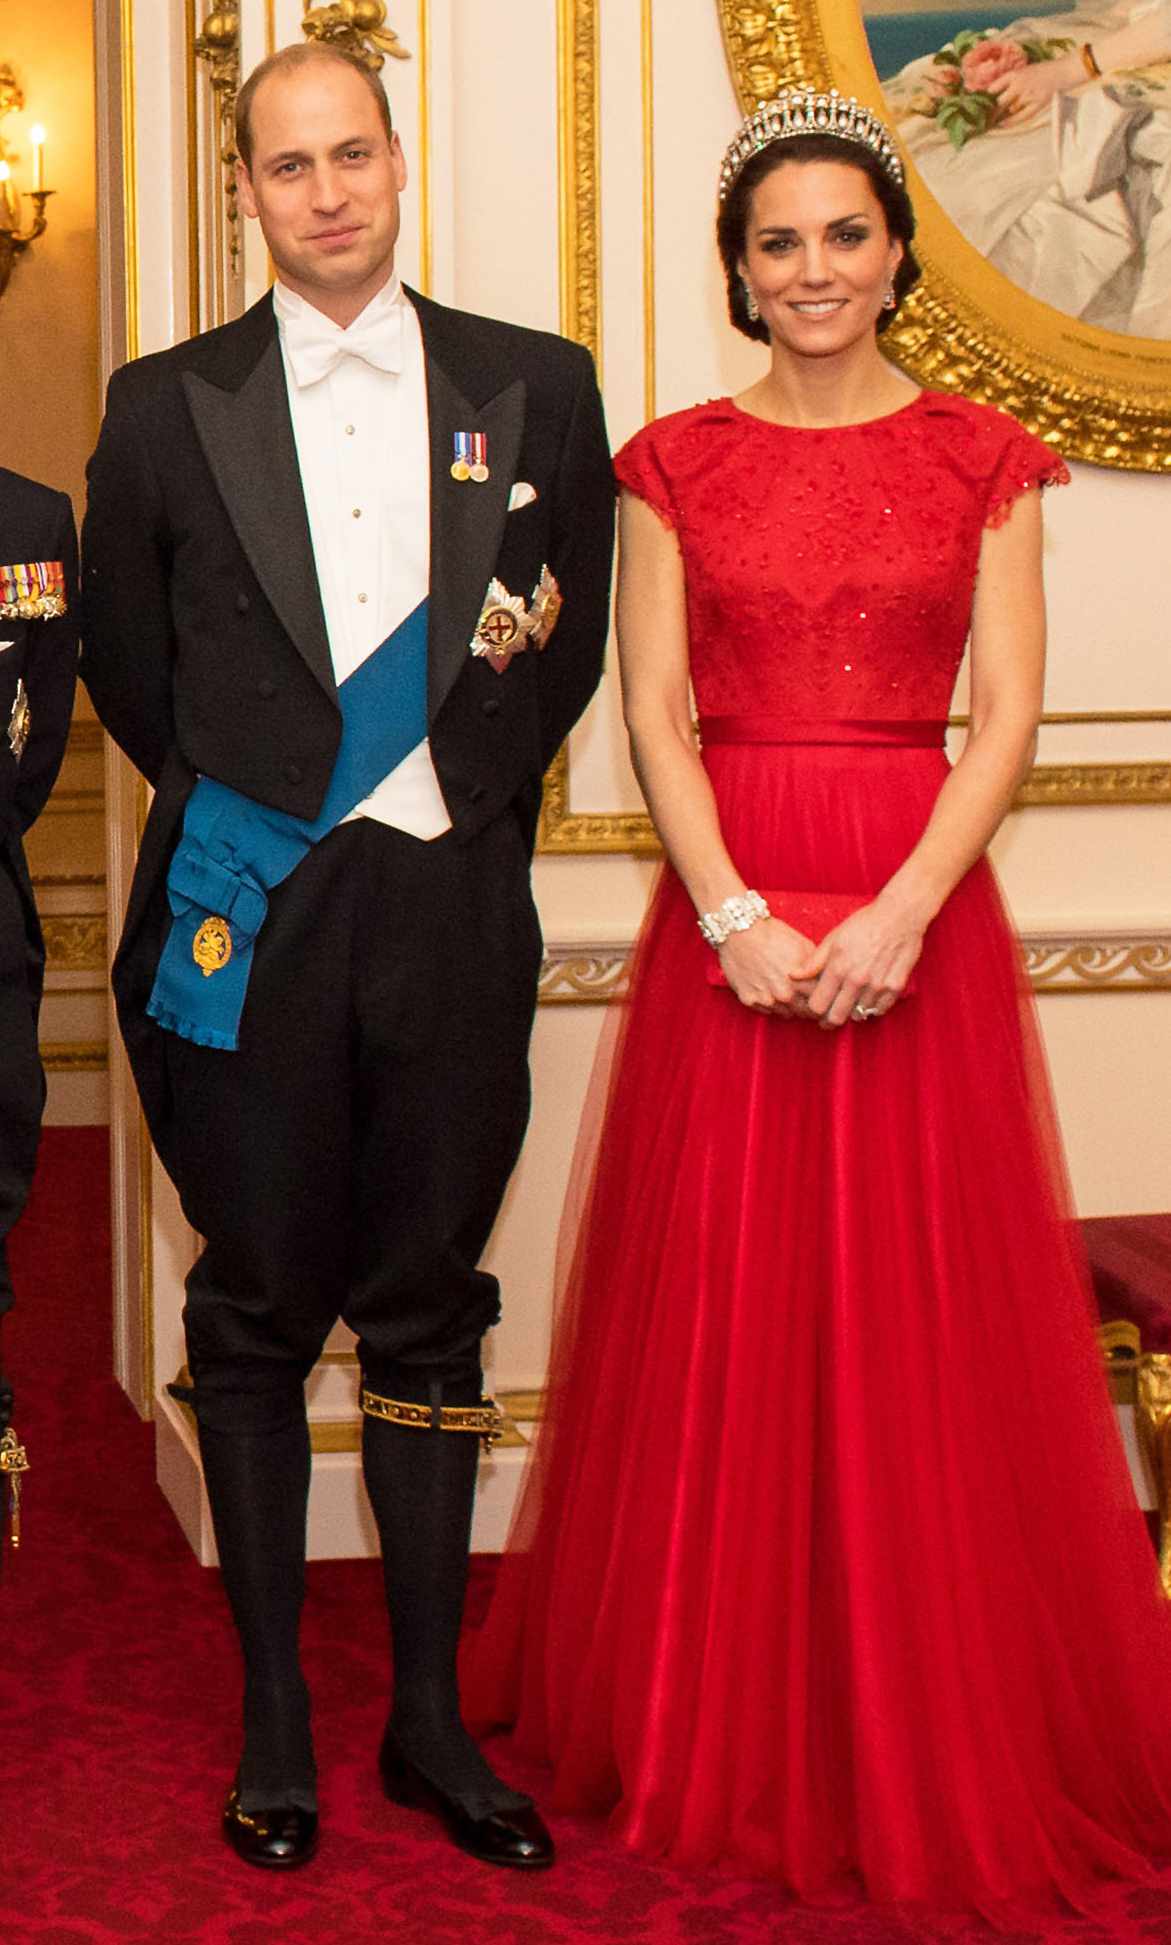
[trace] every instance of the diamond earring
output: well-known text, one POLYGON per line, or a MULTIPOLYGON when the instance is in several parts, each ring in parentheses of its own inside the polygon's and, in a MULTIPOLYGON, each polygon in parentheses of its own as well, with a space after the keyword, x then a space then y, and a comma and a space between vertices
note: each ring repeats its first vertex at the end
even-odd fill
POLYGON ((888 289, 882 301, 882 306, 884 310, 892 311, 896 308, 897 300, 893 284, 888 289))
POLYGON ((754 292, 746 280, 742 280, 742 286, 744 293, 746 311, 749 320, 754 322, 759 321, 760 315, 759 306, 754 292))

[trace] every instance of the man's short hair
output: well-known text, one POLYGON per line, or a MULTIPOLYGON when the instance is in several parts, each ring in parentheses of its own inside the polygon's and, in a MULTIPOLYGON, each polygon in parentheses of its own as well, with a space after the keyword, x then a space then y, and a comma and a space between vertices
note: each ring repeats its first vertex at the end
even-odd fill
POLYGON ((235 107, 235 144, 237 153, 247 170, 251 171, 252 155, 251 113, 255 92, 273 74, 295 71, 315 62, 326 61, 343 64, 360 77, 375 99, 388 143, 392 140, 393 128, 389 104, 385 90, 376 73, 359 58, 341 48, 326 43, 303 42, 275 51, 255 67, 238 92, 235 107))

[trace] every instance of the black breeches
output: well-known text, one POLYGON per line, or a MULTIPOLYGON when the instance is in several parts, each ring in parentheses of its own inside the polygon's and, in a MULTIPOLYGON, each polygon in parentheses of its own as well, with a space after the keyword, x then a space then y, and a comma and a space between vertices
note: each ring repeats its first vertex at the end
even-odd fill
POLYGON ((499 1314, 497 1282, 477 1267, 523 1138, 529 1107, 528 1049, 541 951, 525 847, 509 814, 464 846, 450 835, 427 844, 367 819, 339 826, 274 893, 257 945, 238 1052, 226 1054, 165 1034, 170 1105, 167 1144, 186 1215, 206 1245, 188 1280, 187 1340, 195 1383, 234 1389, 246 1364, 246 1388, 280 1386, 309 1369, 339 1314, 359 1336, 363 1365, 377 1388, 385 1368, 452 1380, 478 1369, 480 1339, 499 1314))

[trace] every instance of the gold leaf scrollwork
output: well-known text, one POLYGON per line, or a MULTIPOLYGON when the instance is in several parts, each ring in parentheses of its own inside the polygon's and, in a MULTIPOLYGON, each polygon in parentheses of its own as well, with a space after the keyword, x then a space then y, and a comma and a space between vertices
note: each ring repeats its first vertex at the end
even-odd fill
MULTIPOLYGON (((1026 975, 1035 994, 1171 992, 1171 934, 1136 939, 1106 934, 1079 940, 1035 934, 1020 939, 1026 975)), ((579 944, 548 947, 543 963, 538 988, 540 1004, 604 1003, 625 995, 632 947, 622 944, 579 944)))
POLYGON ((1105 939, 1083 941, 1036 939, 1024 941, 1026 968, 1035 991, 1144 990, 1171 990, 1171 939, 1164 937, 1145 940, 1105 939))
MULTIPOLYGON (((979 293, 974 297, 935 261, 928 237, 960 236, 921 186, 916 193, 921 227, 915 246, 924 268, 924 280, 904 301, 883 340, 883 350, 921 384, 1003 407, 1068 457, 1102 465, 1151 472, 1171 471, 1171 414, 1164 388, 1146 384, 1146 356, 1116 334, 1099 334, 1108 350, 1092 354, 1104 366, 1100 376, 1076 366, 1063 352, 1075 321, 1024 300, 1055 321, 1029 327, 1030 343, 1014 319, 1022 299, 997 272, 967 251, 972 266, 964 277, 979 293)), ((842 88, 883 113, 883 96, 867 52, 858 0, 716 0, 732 79, 744 114, 784 84, 842 88), (833 10, 833 52, 825 31, 833 10)))
POLYGON ((237 9, 220 8, 209 12, 193 45, 195 56, 207 64, 209 82, 217 105, 220 136, 220 158, 223 174, 223 189, 226 203, 228 248, 232 274, 238 271, 241 249, 240 222, 235 173, 236 155, 234 124, 236 100, 240 84, 240 18, 237 9))
POLYGON ((312 4, 312 0, 306 0, 302 31, 306 38, 335 46, 358 57, 374 72, 381 70, 387 55, 400 60, 411 58, 397 33, 388 26, 386 0, 334 0, 334 4, 312 4))
POLYGON ((105 972, 108 962, 106 918, 100 914, 49 914, 42 917, 41 923, 48 968, 53 973, 105 972))

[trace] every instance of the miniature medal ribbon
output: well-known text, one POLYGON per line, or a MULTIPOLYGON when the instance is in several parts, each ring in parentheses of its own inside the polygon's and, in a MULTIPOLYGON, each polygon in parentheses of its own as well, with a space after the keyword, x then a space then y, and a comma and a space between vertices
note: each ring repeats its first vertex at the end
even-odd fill
POLYGON ((522 596, 512 595, 498 578, 490 582, 471 645, 472 654, 487 661, 499 675, 506 670, 513 656, 531 645, 540 651, 548 644, 560 614, 564 600, 556 579, 546 563, 527 606, 522 596))
POLYGON ((19 619, 26 620, 59 618, 66 613, 67 604, 63 563, 58 560, 0 565, 0 620, 19 619))
POLYGON ((481 432, 455 431, 454 436, 454 457, 450 470, 452 478, 461 483, 471 480, 479 485, 487 482, 490 477, 488 458, 487 435, 481 432))

